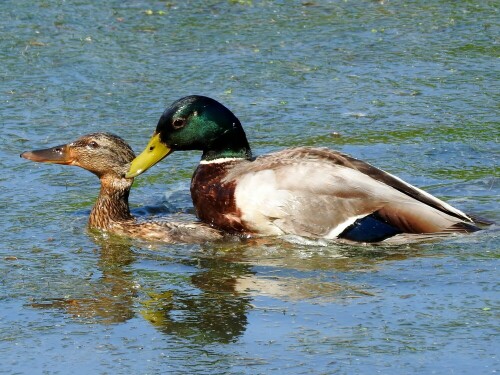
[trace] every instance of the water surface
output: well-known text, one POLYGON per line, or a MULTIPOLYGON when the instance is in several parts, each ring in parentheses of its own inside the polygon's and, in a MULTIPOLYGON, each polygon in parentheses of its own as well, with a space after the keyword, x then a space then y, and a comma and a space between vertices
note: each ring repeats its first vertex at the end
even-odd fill
MULTIPOLYGON (((187 94, 214 96, 234 111, 242 121, 256 155, 296 145, 329 146, 365 160, 407 180, 467 212, 498 221, 499 53, 498 3, 491 1, 293 1, 41 1, 5 0, 0 5, 3 17, 0 23, 1 176, 0 259, 0 373, 75 373, 310 374, 493 373, 498 371, 498 226, 476 234, 415 243, 376 246, 312 243, 291 238, 203 245, 165 245, 104 236, 86 231, 86 220, 99 188, 97 179, 82 169, 30 163, 17 157, 22 151, 65 143, 92 131, 109 131, 124 137, 138 153, 144 147, 166 105, 187 94)), ((176 153, 137 179, 130 197, 134 213, 141 217, 168 216, 194 219, 188 182, 199 158, 198 152, 176 153)))

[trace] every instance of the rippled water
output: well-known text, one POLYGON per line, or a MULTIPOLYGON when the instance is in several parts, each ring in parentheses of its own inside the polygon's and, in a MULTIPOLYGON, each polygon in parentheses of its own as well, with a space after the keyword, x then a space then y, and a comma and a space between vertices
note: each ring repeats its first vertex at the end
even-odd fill
MULTIPOLYGON (((290 238, 242 243, 173 246, 107 237, 85 230, 87 216, 98 191, 97 178, 77 168, 30 163, 17 157, 22 151, 61 144, 93 131, 115 132, 127 140, 137 152, 143 148, 165 106, 184 95, 201 94, 217 98, 239 115, 256 154, 297 145, 327 146, 352 154, 399 176, 466 211, 498 221, 499 53, 498 3, 494 1, 197 1, 3 1, 0 25, 1 174, 0 261, 0 373, 98 373, 289 374, 418 373, 493 373, 498 371, 498 226, 472 235, 394 246, 360 246, 298 242, 290 238)), ((200 155, 196 153, 176 153, 137 179, 130 197, 136 216, 193 216, 188 183, 200 155)))

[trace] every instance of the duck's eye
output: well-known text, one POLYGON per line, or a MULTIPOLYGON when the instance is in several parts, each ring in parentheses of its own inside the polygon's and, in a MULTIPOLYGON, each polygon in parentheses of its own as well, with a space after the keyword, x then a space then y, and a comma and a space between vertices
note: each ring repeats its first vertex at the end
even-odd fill
POLYGON ((94 141, 92 141, 88 143, 88 146, 93 149, 95 149, 99 147, 98 143, 94 141))
POLYGON ((184 127, 186 122, 184 118, 176 118, 172 123, 173 128, 175 129, 179 129, 183 127, 184 127))

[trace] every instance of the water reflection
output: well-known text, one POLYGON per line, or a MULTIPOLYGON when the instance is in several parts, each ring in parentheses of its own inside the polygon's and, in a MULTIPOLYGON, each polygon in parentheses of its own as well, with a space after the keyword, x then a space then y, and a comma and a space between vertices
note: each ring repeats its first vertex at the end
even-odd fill
POLYGON ((191 340, 195 342, 220 342, 227 343, 233 341, 245 331, 247 324, 247 313, 251 306, 251 299, 248 293, 235 288, 240 278, 247 277, 252 274, 250 265, 239 263, 231 263, 218 259, 197 259, 199 271, 190 276, 191 288, 182 288, 178 289, 168 288, 159 293, 149 293, 149 299, 142 302, 143 307, 141 314, 162 332, 191 340))
POLYGON ((135 257, 127 240, 113 241, 108 241, 99 235, 95 235, 94 239, 99 248, 99 254, 98 267, 101 272, 101 276, 92 287, 94 295, 90 297, 78 298, 58 298, 33 302, 31 306, 37 308, 54 308, 63 310, 74 318, 95 321, 106 324, 123 322, 134 317, 133 303, 138 294, 133 272, 126 267, 135 261, 135 257))
MULTIPOLYGON (((251 307, 249 294, 236 288, 239 279, 252 275, 250 264, 228 262, 221 258, 211 259, 187 258, 173 260, 197 270, 186 278, 188 285, 177 285, 173 282, 158 291, 148 291, 149 285, 140 285, 138 280, 146 278, 131 266, 140 256, 133 251, 133 244, 130 240, 94 234, 93 239, 98 247, 99 257, 97 265, 102 275, 93 284, 94 295, 90 297, 41 299, 30 304, 33 308, 53 309, 62 310, 74 319, 103 324, 120 323, 135 317, 138 313, 162 332, 195 342, 218 342, 227 343, 233 341, 245 331, 247 324, 247 312, 251 307), (140 300, 139 307, 135 306, 138 298, 140 300)), ((143 258, 154 257, 155 261, 173 261, 169 254, 156 252, 154 256, 150 253, 143 255, 143 258)), ((151 285, 158 284, 158 280, 150 280, 151 285)))
POLYGON ((261 239, 246 241, 205 245, 188 252, 182 247, 167 247, 163 244, 151 244, 140 246, 133 240, 106 236, 94 233, 92 237, 98 248, 99 257, 97 263, 101 276, 95 280, 92 286, 94 293, 91 297, 50 299, 32 303, 31 307, 63 310, 73 318, 102 324, 121 323, 140 315, 161 332, 196 343, 230 343, 238 339, 247 329, 249 312, 253 307, 252 302, 255 298, 264 296, 284 301, 303 301, 329 303, 357 298, 366 298, 377 294, 369 285, 358 286, 344 280, 349 273, 373 271, 385 262, 403 260, 409 257, 422 256, 417 245, 387 246, 382 247, 340 244, 325 246, 300 245, 274 239, 261 239), (155 273, 144 272, 141 266, 147 261, 152 261, 157 265, 155 273), (170 265, 183 268, 172 272, 170 265))

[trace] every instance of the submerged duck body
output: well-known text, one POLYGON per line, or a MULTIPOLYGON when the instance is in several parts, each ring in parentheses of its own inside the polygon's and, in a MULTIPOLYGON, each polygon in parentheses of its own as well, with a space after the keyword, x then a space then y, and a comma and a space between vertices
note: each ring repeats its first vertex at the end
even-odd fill
POLYGON ((281 151, 253 158, 244 132, 239 121, 230 110, 211 98, 199 96, 189 96, 174 103, 161 117, 153 137, 143 153, 132 162, 128 175, 135 177, 175 150, 199 149, 203 151, 202 159, 193 176, 191 184, 191 193, 196 213, 201 220, 217 228, 236 233, 267 235, 281 235, 288 234, 327 239, 342 238, 350 240, 368 242, 380 241, 400 233, 472 232, 478 229, 471 218, 464 213, 439 199, 367 163, 338 152, 323 148, 300 147, 281 151))
POLYGON ((90 213, 88 224, 89 228, 97 229, 111 233, 131 237, 170 243, 186 242, 191 243, 199 243, 223 238, 223 233, 200 222, 140 221, 131 215, 128 202, 129 193, 133 182, 133 178, 125 178, 125 174, 131 161, 135 156, 129 145, 120 137, 107 133, 92 133, 79 138, 75 141, 67 144, 45 149, 23 152, 20 157, 33 161, 78 166, 91 172, 99 177, 101 184, 99 195, 90 213))

